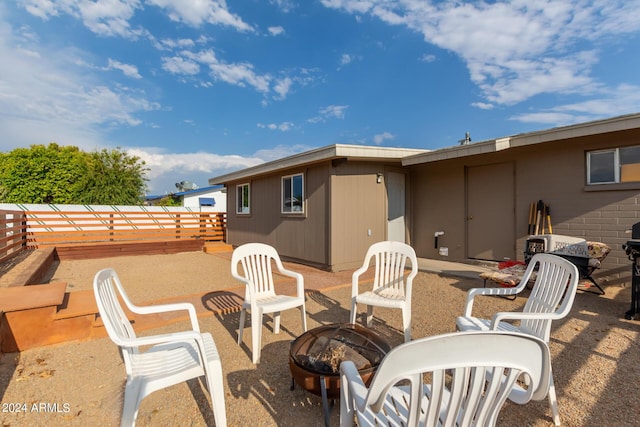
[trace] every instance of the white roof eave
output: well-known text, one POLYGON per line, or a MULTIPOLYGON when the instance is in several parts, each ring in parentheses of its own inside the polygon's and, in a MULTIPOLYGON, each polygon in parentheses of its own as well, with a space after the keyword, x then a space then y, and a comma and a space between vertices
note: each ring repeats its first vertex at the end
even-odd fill
POLYGON ((346 158, 350 160, 360 160, 379 161, 392 160, 399 161, 404 157, 422 153, 426 151, 422 149, 390 148, 384 147, 362 146, 337 144, 329 146, 315 149, 277 160, 265 163, 209 179, 209 184, 211 185, 235 181, 272 173, 279 171, 338 158, 346 158))

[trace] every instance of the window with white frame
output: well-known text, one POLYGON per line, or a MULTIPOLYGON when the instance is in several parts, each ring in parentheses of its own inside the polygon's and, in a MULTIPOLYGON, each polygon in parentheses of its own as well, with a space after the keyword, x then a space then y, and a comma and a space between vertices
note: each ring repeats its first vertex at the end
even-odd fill
POLYGON ((296 174, 294 175, 286 176, 282 177, 282 203, 281 205, 282 213, 304 213, 304 181, 303 174, 296 174))
POLYGON ((237 205, 236 213, 241 214, 250 214, 250 187, 248 183, 245 184, 237 185, 236 188, 236 207, 237 205))
POLYGON ((640 181, 640 146, 629 146, 604 150, 600 150, 587 152, 587 181, 589 185, 602 184, 609 184, 640 181))

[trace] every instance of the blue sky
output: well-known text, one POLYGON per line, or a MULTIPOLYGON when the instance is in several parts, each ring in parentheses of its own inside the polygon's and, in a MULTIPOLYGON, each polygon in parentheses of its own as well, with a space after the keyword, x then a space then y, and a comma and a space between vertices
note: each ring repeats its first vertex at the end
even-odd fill
POLYGON ((177 191, 173 183, 187 180, 206 187, 208 178, 306 150, 337 143, 433 149, 455 145, 469 131, 473 142, 640 111, 640 0, 459 1, 395 0, 57 0, 19 0, 0 2, 0 150, 54 142, 89 150, 120 147, 147 162, 150 195, 177 191))

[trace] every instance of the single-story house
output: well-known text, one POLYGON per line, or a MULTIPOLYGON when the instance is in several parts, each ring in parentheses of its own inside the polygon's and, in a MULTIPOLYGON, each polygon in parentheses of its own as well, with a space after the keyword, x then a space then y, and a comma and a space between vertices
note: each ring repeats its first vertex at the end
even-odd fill
POLYGON ((189 190, 173 193, 169 195, 153 195, 145 197, 145 204, 153 206, 160 204, 168 197, 179 198, 183 207, 210 212, 226 212, 227 207, 226 196, 226 187, 222 185, 215 185, 206 187, 189 190))
POLYGON ((528 234, 530 203, 542 200, 548 205, 553 232, 607 243, 612 249, 600 273, 611 282, 629 280, 631 266, 621 246, 631 237, 626 231, 640 219, 640 117, 639 113, 434 150, 332 145, 210 179, 209 184, 223 184, 229 189, 228 242, 234 246, 255 240, 274 245, 281 255, 337 271, 360 265, 369 244, 381 240, 400 240, 411 244, 419 257, 456 261, 521 259, 528 234))
POLYGON ((182 198, 182 203, 183 207, 198 208, 208 207, 208 211, 217 212, 226 212, 227 208, 226 197, 226 187, 222 185, 214 185, 211 186, 175 193, 174 196, 182 198))

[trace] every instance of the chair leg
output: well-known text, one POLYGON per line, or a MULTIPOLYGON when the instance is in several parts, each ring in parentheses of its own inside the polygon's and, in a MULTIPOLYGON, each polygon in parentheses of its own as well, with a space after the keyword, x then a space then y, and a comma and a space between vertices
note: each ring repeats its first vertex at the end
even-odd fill
POLYGON ((258 364, 260 360, 261 348, 262 318, 263 315, 262 310, 256 310, 256 313, 251 313, 252 340, 252 359, 254 364, 258 364))
POLYGON ((137 416, 140 402, 142 399, 141 392, 142 394, 142 384, 139 378, 126 383, 124 394, 124 400, 120 427, 125 427, 134 426, 137 416))
POLYGON ((357 304, 355 298, 352 298, 351 308, 350 317, 350 322, 351 324, 355 324, 356 322, 356 318, 357 314, 356 309, 357 311, 357 304))
POLYGON ((373 317, 373 306, 369 305, 367 305, 367 311, 365 327, 370 327, 371 322, 373 317))
POLYGON ((302 318, 302 322, 303 332, 305 332, 307 331, 307 327, 306 314, 305 304, 304 303, 299 307, 300 309, 302 318))
POLYGON ((275 312, 273 313, 274 325, 274 333, 277 334, 279 333, 280 329, 280 312, 275 312))
POLYGON ((550 384, 548 396, 553 420, 556 427, 561 425, 558 406, 557 402, 557 398, 552 374, 550 374, 550 384))
POLYGON ((410 307, 406 307, 402 309, 403 322, 404 334, 404 338, 405 342, 407 342, 411 341, 411 311, 410 307))
POLYGON ((241 345, 242 342, 244 325, 246 318, 246 314, 247 310, 244 308, 242 308, 241 311, 239 324, 238 337, 238 345, 241 345))
POLYGON ((207 364, 206 372, 207 384, 211 398, 214 417, 216 427, 226 427, 227 424, 224 394, 223 375, 220 360, 215 360, 207 364))

